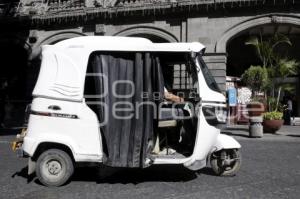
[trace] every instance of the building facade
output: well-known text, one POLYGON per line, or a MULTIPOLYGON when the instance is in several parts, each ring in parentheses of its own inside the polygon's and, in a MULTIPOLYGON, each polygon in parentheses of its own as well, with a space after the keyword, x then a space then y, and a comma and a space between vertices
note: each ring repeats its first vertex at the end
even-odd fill
MULTIPOLYGON (((0 39, 2 56, 7 60, 4 65, 10 65, 3 74, 9 76, 12 71, 20 70, 16 77, 22 77, 26 73, 26 78, 19 83, 22 87, 22 81, 27 83, 24 93, 30 93, 39 69, 40 54, 42 45, 53 44, 62 40, 75 37, 89 35, 134 36, 144 37, 156 42, 190 42, 197 41, 203 43, 206 47, 206 54, 205 59, 220 88, 225 92, 226 86, 226 75, 239 76, 255 59, 258 64, 255 52, 243 44, 250 35, 260 35, 267 36, 279 32, 289 36, 294 44, 289 54, 299 60, 300 38, 300 2, 293 0, 32 0, 8 1, 2 0, 0 22, 5 29, 1 31, 0 39), (18 49, 21 58, 16 60, 12 57, 18 49), (8 50, 5 46, 10 46, 8 50), (10 60, 14 60, 12 65, 10 60)), ((299 77, 288 80, 295 84, 295 90, 300 90, 299 77)), ((300 96, 298 91, 296 98, 300 102, 300 96)))

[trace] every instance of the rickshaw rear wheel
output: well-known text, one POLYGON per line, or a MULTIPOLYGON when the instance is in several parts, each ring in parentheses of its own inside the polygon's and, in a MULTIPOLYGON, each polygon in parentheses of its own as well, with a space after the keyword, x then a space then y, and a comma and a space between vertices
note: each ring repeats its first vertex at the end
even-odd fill
POLYGON ((43 185, 48 186, 55 186, 55 187, 63 185, 69 180, 72 175, 74 171, 74 165, 72 160, 70 156, 65 152, 61 150, 57 149, 49 149, 44 152, 38 157, 36 167, 36 174, 39 180, 43 185))
POLYGON ((210 162, 212 169, 216 175, 223 176, 234 176, 239 170, 242 162, 241 155, 241 154, 238 149, 223 149, 225 150, 218 151, 211 154, 210 158, 210 162))

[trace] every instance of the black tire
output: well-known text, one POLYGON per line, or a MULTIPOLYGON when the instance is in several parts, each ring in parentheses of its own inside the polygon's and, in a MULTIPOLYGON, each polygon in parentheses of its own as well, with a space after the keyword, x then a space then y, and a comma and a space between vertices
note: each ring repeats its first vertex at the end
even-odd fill
POLYGON ((234 176, 239 170, 241 166, 242 160, 241 154, 238 149, 226 149, 228 150, 224 150, 213 153, 210 157, 210 162, 212 169, 216 175, 223 176, 234 176), (226 153, 230 158, 235 159, 231 164, 226 166, 222 166, 221 153, 222 151, 226 153))
POLYGON ((69 180, 72 175, 74 171, 74 165, 72 160, 70 156, 65 152, 61 150, 57 149, 50 149, 44 152, 38 157, 36 165, 36 174, 40 182, 46 186, 59 186, 63 185, 69 180))

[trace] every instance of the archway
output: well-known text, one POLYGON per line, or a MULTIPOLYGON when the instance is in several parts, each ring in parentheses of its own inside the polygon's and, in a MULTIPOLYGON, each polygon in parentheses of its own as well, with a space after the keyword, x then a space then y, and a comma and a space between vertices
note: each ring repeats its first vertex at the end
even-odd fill
POLYGON ((0 121, 2 125, 7 127, 16 126, 20 126, 23 124, 24 114, 25 108, 28 103, 30 103, 31 97, 30 91, 28 89, 27 75, 28 73, 28 57, 31 50, 29 46, 25 41, 25 39, 19 38, 17 36, 1 35, 0 38, 0 58, 1 62, 0 75, 0 121))
POLYGON ((169 41, 164 38, 160 37, 156 35, 153 35, 145 33, 138 33, 136 34, 129 35, 129 37, 139 37, 146 38, 153 42, 154 43, 167 43, 171 41, 169 41))
POLYGON ((137 37, 141 37, 146 38, 150 40, 155 43, 177 42, 178 42, 178 39, 172 34, 166 31, 155 27, 143 26, 139 26, 137 27, 133 27, 126 29, 114 34, 114 36, 122 36, 137 37))
POLYGON ((239 76, 248 68, 252 65, 260 65, 262 64, 257 55, 254 47, 245 44, 251 37, 255 36, 259 38, 266 39, 271 37, 277 33, 285 35, 289 38, 293 45, 291 46, 284 44, 279 44, 275 50, 283 56, 284 56, 296 59, 300 61, 300 54, 299 56, 300 44, 299 40, 300 38, 300 27, 295 26, 288 24, 268 24, 249 29, 239 34, 228 42, 226 50, 227 54, 227 74, 233 76, 239 76))
POLYGON ((86 36, 85 34, 77 32, 73 32, 67 31, 69 32, 60 32, 56 34, 50 36, 41 41, 39 45, 55 44, 56 43, 60 41, 61 41, 72 38, 82 36, 86 36))
MULTIPOLYGON (((262 64, 258 57, 254 48, 245 44, 248 39, 254 36, 261 37, 264 39, 269 38, 276 33, 284 34, 290 39, 293 45, 290 47, 286 44, 281 44, 275 49, 278 53, 286 57, 296 59, 299 63, 300 59, 299 51, 300 49, 300 18, 288 16, 271 16, 261 18, 257 18, 251 21, 248 21, 237 26, 228 31, 220 40, 215 49, 219 51, 224 51, 224 46, 227 54, 227 76, 241 77, 243 72, 252 65, 262 65, 262 64)), ((298 117, 300 114, 300 86, 299 75, 287 78, 285 84, 289 84, 292 91, 287 91, 282 93, 281 100, 285 96, 291 96, 294 100, 294 112, 298 117)))
POLYGON ((273 25, 280 24, 289 24, 295 26, 300 26, 300 18, 299 16, 291 15, 285 15, 274 13, 275 14, 262 15, 255 17, 237 24, 230 28, 226 31, 224 33, 218 41, 217 41, 215 49, 216 53, 224 53, 226 52, 226 48, 228 44, 231 40, 249 29, 270 24, 275 24, 273 25))

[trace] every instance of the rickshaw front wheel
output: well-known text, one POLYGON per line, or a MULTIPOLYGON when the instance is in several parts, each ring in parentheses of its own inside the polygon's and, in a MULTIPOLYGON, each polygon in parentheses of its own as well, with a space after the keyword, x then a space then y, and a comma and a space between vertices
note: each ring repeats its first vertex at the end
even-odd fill
POLYGON ((223 176, 234 176, 239 170, 242 162, 241 155, 238 149, 225 149, 223 150, 222 150, 212 153, 210 157, 210 162, 212 169, 216 175, 223 176))
POLYGON ((74 165, 72 160, 69 155, 65 152, 61 150, 57 149, 49 149, 44 152, 38 157, 36 167, 36 174, 40 182, 46 186, 60 186, 64 184, 69 180, 72 175, 74 171, 74 165))

